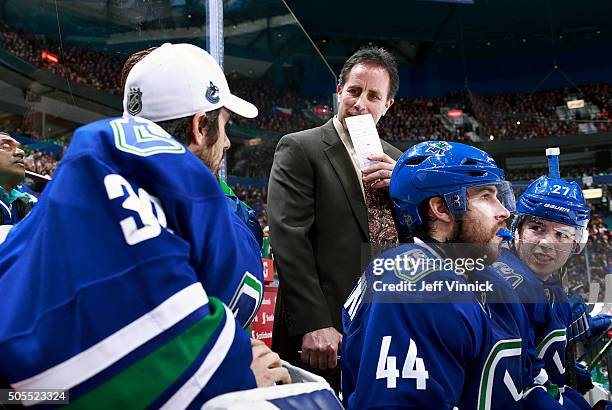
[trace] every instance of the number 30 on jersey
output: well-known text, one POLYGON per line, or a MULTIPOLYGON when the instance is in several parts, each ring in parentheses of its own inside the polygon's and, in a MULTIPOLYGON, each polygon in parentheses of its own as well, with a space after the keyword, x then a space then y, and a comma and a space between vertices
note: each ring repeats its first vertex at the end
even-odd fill
POLYGON ((135 245, 141 242, 159 236, 162 228, 166 228, 167 224, 166 217, 158 198, 150 194, 142 188, 138 188, 138 195, 134 190, 130 184, 123 176, 116 174, 109 174, 104 179, 104 183, 109 200, 114 200, 118 198, 125 198, 121 204, 124 209, 132 212, 135 216, 130 216, 123 219, 119 222, 124 237, 128 245, 135 245), (137 215, 143 227, 138 227, 135 217, 137 215))

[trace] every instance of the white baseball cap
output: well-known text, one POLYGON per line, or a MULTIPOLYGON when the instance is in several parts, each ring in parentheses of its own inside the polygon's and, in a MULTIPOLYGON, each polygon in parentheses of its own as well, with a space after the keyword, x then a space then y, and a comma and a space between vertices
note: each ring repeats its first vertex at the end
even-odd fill
POLYGON ((165 43, 146 56, 135 65, 128 74, 124 90, 123 105, 124 115, 138 116, 156 122, 186 117, 202 111, 207 112, 223 107, 243 117, 253 118, 258 115, 257 107, 231 93, 223 71, 209 53, 199 47, 189 44, 175 44, 165 43))

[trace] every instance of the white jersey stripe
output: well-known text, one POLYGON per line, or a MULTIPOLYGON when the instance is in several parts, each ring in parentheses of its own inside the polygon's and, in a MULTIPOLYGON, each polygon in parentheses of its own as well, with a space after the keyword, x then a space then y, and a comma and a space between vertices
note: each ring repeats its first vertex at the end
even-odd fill
POLYGON ((171 296, 155 308, 86 350, 71 358, 30 378, 11 384, 15 390, 38 389, 69 389, 83 382, 107 368, 140 346, 162 333, 199 308, 208 304, 208 297, 201 283, 197 282, 183 289, 171 296))

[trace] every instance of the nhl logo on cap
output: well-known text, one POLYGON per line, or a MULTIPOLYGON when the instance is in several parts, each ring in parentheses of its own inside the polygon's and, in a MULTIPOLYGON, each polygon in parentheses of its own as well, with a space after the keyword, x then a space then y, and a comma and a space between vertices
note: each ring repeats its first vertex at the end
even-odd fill
POLYGON ((205 94, 206 98, 210 103, 215 104, 219 102, 220 101, 219 92, 219 88, 211 81, 210 80, 210 84, 207 89, 205 94))
POLYGON ((141 112, 142 108, 142 93, 139 88, 131 88, 128 94, 127 99, 127 110, 130 115, 134 116, 141 112))

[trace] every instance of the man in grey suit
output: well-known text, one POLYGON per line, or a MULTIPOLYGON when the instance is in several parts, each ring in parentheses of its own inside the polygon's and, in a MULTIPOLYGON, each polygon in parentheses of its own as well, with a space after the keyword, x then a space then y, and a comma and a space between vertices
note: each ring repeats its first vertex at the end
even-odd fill
POLYGON ((347 60, 342 69, 338 85, 339 105, 338 115, 322 126, 284 136, 277 145, 268 188, 268 210, 270 225, 270 239, 277 264, 280 282, 276 306, 273 336, 273 348, 283 359, 325 376, 335 390, 339 390, 338 350, 342 340, 341 307, 362 272, 362 245, 369 242, 368 215, 364 197, 364 186, 388 191, 391 171, 402 152, 382 140, 384 154, 371 156, 375 164, 361 169, 344 120, 350 116, 370 113, 376 123, 388 110, 399 87, 396 59, 383 48, 370 47, 358 51, 347 60))

